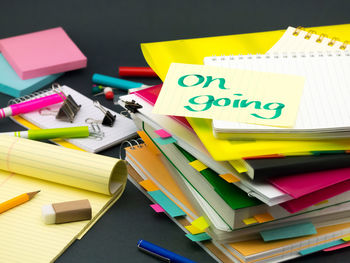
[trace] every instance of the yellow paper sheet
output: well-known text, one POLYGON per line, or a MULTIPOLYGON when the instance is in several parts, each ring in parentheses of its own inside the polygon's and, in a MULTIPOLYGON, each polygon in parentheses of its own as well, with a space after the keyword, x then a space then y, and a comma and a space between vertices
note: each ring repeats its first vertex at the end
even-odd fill
POLYGON ((61 147, 14 137, 2 136, 0 140, 0 203, 23 193, 42 190, 31 200, 0 215, 0 229, 0 246, 5 248, 0 255, 0 262, 12 262, 15 254, 16 262, 50 262, 55 260, 71 243, 88 229, 106 210, 112 203, 116 201, 124 190, 126 179, 126 170, 122 170, 125 165, 119 167, 117 159, 101 156, 80 151, 75 151, 61 147), (43 205, 71 200, 88 199, 91 203, 93 220, 54 225, 45 225, 41 218, 41 209, 43 205), (86 175, 88 183, 84 183, 82 174, 75 170, 74 163, 80 163, 89 167, 80 167, 81 172, 85 173, 86 169, 102 169, 101 175, 107 174, 117 176, 114 186, 110 186, 108 180, 93 177, 91 171, 86 175), (113 192, 113 196, 69 186, 61 183, 82 183, 81 187, 93 188, 106 193, 113 192), (66 180, 70 171, 75 180, 66 180), (56 180, 60 183, 41 180, 46 178, 52 180, 56 180), (99 163, 106 165, 103 170, 99 163), (94 162, 87 156, 93 156, 94 162), (108 184, 102 187, 103 182, 108 184))
MULTIPOLYGON (((142 51, 147 62, 163 81, 171 63, 203 64, 203 58, 207 56, 220 55, 229 55, 265 53, 278 41, 285 31, 285 30, 274 31, 234 35, 215 37, 192 39, 141 44, 142 51)), ((243 142, 220 140, 216 139, 212 133, 211 122, 206 119, 187 118, 199 137, 214 159, 218 161, 223 161, 261 155, 266 155, 278 153, 287 153, 311 151, 334 150, 345 150, 350 149, 350 144, 346 142, 328 143, 330 142, 306 142, 302 141, 290 142, 280 141, 272 142, 268 141, 250 142, 243 142)), ((310 28, 319 34, 324 33, 331 37, 337 37, 342 41, 350 39, 350 24, 327 26, 310 28)))
POLYGON ((219 120, 284 127, 292 127, 294 126, 305 81, 305 77, 299 76, 230 68, 186 64, 176 63, 172 63, 169 70, 153 110, 153 113, 178 116, 206 118, 219 120))

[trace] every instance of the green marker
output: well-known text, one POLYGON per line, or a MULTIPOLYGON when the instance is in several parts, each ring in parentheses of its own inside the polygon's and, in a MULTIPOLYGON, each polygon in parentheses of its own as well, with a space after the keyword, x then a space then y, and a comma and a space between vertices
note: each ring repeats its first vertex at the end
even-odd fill
POLYGON ((35 140, 41 140, 59 138, 79 138, 88 137, 90 134, 89 127, 87 126, 80 126, 78 127, 61 128, 47 129, 42 129, 34 130, 22 131, 10 132, 0 133, 0 135, 7 135, 24 138, 35 140))

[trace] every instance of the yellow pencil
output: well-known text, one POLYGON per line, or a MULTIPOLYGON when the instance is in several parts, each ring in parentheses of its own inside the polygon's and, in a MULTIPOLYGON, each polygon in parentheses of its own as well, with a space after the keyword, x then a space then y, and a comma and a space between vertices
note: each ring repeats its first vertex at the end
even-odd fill
POLYGON ((39 191, 26 193, 22 194, 0 204, 0 213, 2 213, 8 210, 26 202, 32 199, 36 194, 40 192, 40 189, 39 191))

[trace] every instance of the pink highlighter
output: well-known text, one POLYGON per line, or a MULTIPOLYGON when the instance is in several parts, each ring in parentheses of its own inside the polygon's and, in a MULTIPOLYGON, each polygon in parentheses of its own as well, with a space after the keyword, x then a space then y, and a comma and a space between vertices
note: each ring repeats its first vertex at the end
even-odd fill
POLYGON ((11 105, 7 107, 3 108, 0 109, 0 118, 4 118, 6 117, 13 116, 33 111, 49 106, 55 104, 62 102, 66 99, 66 97, 61 91, 61 93, 49 95, 44 97, 39 98, 23 102, 16 104, 11 105))

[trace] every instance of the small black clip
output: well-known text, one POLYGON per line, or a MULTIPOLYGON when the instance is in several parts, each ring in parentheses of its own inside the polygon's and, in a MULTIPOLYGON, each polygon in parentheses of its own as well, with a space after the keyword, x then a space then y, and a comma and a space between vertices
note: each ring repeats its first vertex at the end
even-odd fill
POLYGON ((135 100, 130 101, 132 102, 127 101, 123 102, 125 103, 125 108, 131 112, 133 113, 137 113, 138 111, 138 109, 142 108, 142 105, 138 104, 135 100))
POLYGON ((114 115, 109 111, 108 111, 102 107, 98 101, 94 101, 94 106, 100 109, 105 115, 102 121, 102 125, 107 126, 108 126, 112 127, 116 119, 116 115, 114 115))
POLYGON ((73 122, 74 119, 77 114, 77 113, 81 107, 81 105, 78 105, 74 100, 71 95, 67 95, 65 99, 56 116, 56 119, 59 119, 65 121, 73 122))

